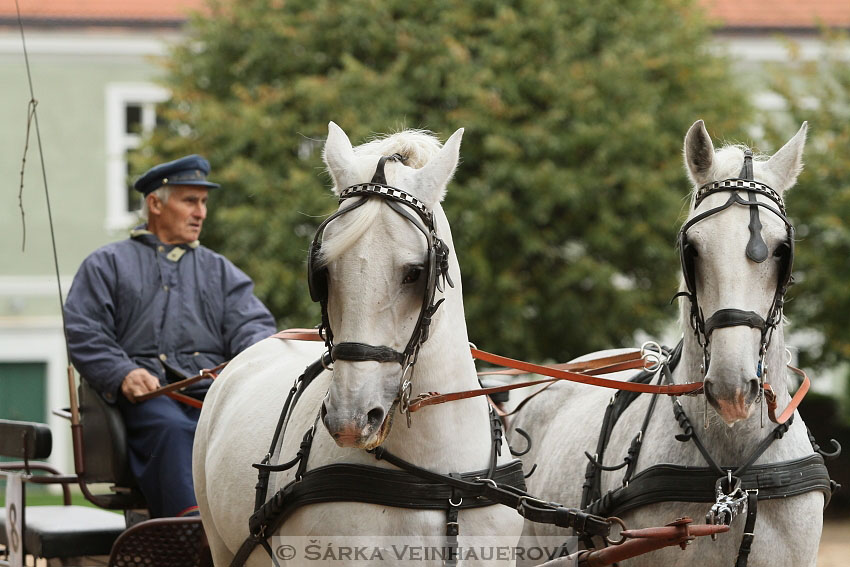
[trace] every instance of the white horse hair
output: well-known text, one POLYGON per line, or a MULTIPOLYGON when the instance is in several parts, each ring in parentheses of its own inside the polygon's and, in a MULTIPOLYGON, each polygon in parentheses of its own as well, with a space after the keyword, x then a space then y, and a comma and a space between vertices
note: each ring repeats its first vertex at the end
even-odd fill
MULTIPOLYGON (((526 468, 536 463, 539 469, 527 480, 529 493, 570 506, 579 507, 587 462, 584 452, 594 454, 605 409, 613 393, 609 390, 577 384, 560 383, 529 402, 512 424, 529 432, 534 442, 533 450, 523 458, 526 468)), ((771 421, 761 428, 761 410, 749 395, 756 375, 761 335, 759 330, 743 326, 714 329, 710 344, 711 363, 705 379, 717 394, 709 406, 704 396, 679 397, 692 425, 720 466, 740 466, 774 427, 771 421)), ((785 224, 775 215, 759 207, 763 236, 771 254, 762 264, 749 261, 744 252, 748 239, 749 207, 733 206, 693 225, 688 232, 688 241, 696 247, 696 284, 705 318, 720 309, 733 308, 767 314, 777 288, 779 261, 771 255, 786 237, 785 224)), ((791 498, 760 501, 749 567, 814 567, 822 525, 824 498, 821 492, 810 492, 791 498)), ((703 567, 730 567, 735 564, 745 519, 741 514, 716 541, 699 537, 684 552, 675 546, 622 562, 631 567, 699 565, 703 567)), ((681 432, 667 399, 659 399, 645 436, 636 471, 661 463, 702 467, 708 466, 693 442, 679 442, 673 437, 681 432)), ((744 159, 743 147, 735 146, 716 151, 701 120, 692 125, 685 139, 684 154, 687 171, 696 188, 715 180, 739 177, 744 159)), ((797 134, 772 157, 753 160, 754 178, 782 194, 794 184, 802 166, 802 156, 807 126, 803 125, 797 134)), ((629 528, 660 526, 686 515, 701 524, 711 504, 674 502, 648 505, 622 515, 629 528)), ((651 395, 639 396, 618 420, 603 458, 605 466, 621 463, 645 416, 651 395)), ((684 336, 683 354, 672 376, 677 384, 702 380, 703 349, 696 340, 689 321, 690 305, 685 297, 681 300, 681 324, 684 336)), ((756 463, 776 463, 813 454, 804 422, 797 413, 787 434, 769 447, 756 463)), ((786 376, 785 342, 781 322, 772 337, 766 356, 767 380, 775 391, 780 412, 790 402, 789 380, 786 376)), ((529 545, 543 536, 570 533, 556 528, 526 522, 522 545, 529 545)), ((730 192, 709 194, 695 210, 692 198, 689 218, 725 203, 730 192)), ((602 493, 622 486, 624 470, 602 473, 602 493)), ((758 200, 774 204, 759 194, 758 200)))
MULTIPOLYGON (((394 469, 362 449, 380 445, 399 457, 437 473, 470 472, 488 468, 492 443, 487 402, 482 397, 427 408, 413 415, 410 429, 402 416, 392 428, 402 370, 398 363, 336 360, 332 372, 322 372, 306 390, 290 415, 284 440, 272 462, 284 462, 295 456, 303 435, 321 416, 326 426, 318 424, 307 469, 334 463, 354 463, 394 469)), ((265 456, 288 390, 307 365, 318 359, 325 347, 321 344, 269 338, 240 353, 217 379, 207 395, 195 437, 194 456, 195 492, 216 565, 227 565, 248 534, 248 518, 253 513, 256 472, 251 466, 265 456)), ((417 278, 425 261, 427 248, 424 236, 414 225, 375 196, 369 202, 329 223, 322 242, 324 268, 328 270, 329 316, 336 343, 359 342, 404 350, 422 306, 425 277, 417 278)), ((462 129, 454 133, 443 146, 430 133, 409 130, 353 148, 345 133, 331 121, 324 156, 337 193, 348 186, 371 181, 380 157, 399 152, 406 160, 385 162, 386 182, 415 196, 433 212, 438 234, 449 248, 449 272, 455 286, 437 294, 446 299, 432 320, 429 339, 422 346, 413 376, 413 392, 466 390, 478 387, 476 372, 469 350, 462 300, 460 271, 454 252, 449 226, 440 203, 458 162, 462 129)), ((351 502, 311 504, 297 509, 274 536, 289 536, 340 545, 339 537, 356 537, 359 545, 388 546, 387 536, 400 545, 432 545, 443 540, 447 519, 443 510, 414 510, 351 502)), ((511 508, 492 506, 459 511, 461 547, 468 536, 502 536, 506 545, 515 545, 522 530, 522 518, 511 508)), ((293 480, 294 468, 286 472, 272 474, 268 496, 293 480)), ((270 566, 270 558, 258 546, 247 565, 270 566)), ((286 565, 316 565, 300 555, 286 565)), ((414 565, 439 565, 439 557, 433 561, 415 561, 414 565)), ((503 442, 501 465, 511 458, 503 442)), ((349 207, 355 199, 348 199, 340 207, 349 207)))

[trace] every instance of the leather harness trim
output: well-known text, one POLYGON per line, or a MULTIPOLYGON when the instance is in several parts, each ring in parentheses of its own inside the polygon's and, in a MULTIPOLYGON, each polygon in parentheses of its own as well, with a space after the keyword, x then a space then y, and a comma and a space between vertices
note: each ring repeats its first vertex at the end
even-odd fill
POLYGON ((386 346, 375 346, 357 342, 346 342, 335 344, 331 350, 332 360, 361 361, 392 362, 404 363, 405 354, 394 350, 386 346))
POLYGON ((727 327, 744 325, 755 329, 764 330, 766 326, 766 322, 758 313, 732 308, 718 310, 710 317, 705 322, 705 335, 709 337, 714 329, 727 327))

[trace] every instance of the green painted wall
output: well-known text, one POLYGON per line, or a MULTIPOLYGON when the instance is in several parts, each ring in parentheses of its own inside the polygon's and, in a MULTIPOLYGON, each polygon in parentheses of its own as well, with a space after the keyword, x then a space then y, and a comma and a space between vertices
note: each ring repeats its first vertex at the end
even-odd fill
MULTIPOLYGON (((72 276, 86 255, 103 244, 126 237, 126 231, 106 231, 106 114, 105 99, 107 84, 153 82, 161 72, 153 57, 141 55, 77 54, 46 54, 30 49, 30 59, 53 218, 60 273, 64 276, 72 276)), ((26 137, 29 90, 23 54, 0 52, 0 243, 0 276, 53 276, 54 269, 46 201, 35 131, 31 131, 27 159, 23 200, 26 228, 26 248, 22 251, 23 231, 19 201, 21 161, 26 137)), ((13 301, 8 297, 0 297, 0 316, 58 315, 58 300, 54 294, 24 294, 13 301)), ((11 40, 10 30, 0 30, 0 39, 11 40)), ((112 41, 123 36, 113 34, 112 41)))
POLYGON ((44 423, 46 418, 45 406, 46 402, 46 363, 0 363, 0 419, 7 419, 19 421, 32 421, 44 423))

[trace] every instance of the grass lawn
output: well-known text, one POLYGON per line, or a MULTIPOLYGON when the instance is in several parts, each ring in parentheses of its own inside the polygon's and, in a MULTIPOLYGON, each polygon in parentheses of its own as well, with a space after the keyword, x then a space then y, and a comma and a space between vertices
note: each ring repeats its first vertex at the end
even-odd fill
MULTIPOLYGON (((30 484, 26 486, 26 506, 56 505, 63 505, 63 496, 61 490, 55 492, 47 487, 30 484)), ((95 507, 93 504, 86 500, 77 486, 72 485, 70 488, 71 492, 72 504, 91 507, 95 507)), ((0 477, 0 509, 5 507, 5 481, 0 477)))

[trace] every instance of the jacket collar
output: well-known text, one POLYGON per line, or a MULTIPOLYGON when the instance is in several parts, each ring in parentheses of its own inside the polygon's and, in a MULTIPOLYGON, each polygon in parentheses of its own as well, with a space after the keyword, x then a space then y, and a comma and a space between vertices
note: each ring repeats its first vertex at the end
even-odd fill
POLYGON ((197 248, 201 245, 198 240, 188 243, 175 245, 162 243, 155 234, 147 230, 147 225, 141 225, 131 230, 130 235, 131 238, 160 252, 165 252, 167 249, 166 258, 173 262, 178 262, 188 250, 197 248))

